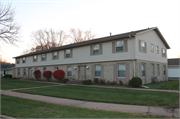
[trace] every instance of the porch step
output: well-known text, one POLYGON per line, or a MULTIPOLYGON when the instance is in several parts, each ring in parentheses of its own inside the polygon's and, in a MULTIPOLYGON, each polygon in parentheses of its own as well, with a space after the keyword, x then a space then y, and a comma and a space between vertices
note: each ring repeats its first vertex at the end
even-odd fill
POLYGON ((82 84, 82 81, 80 80, 73 80, 66 82, 66 84, 82 84))

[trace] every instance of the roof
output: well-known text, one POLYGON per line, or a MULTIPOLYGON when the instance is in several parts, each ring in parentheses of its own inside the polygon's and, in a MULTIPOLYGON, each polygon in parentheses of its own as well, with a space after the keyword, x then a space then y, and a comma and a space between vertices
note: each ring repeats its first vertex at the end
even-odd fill
POLYGON ((168 49, 170 49, 170 47, 162 35, 157 27, 153 27, 151 28, 143 29, 129 32, 116 35, 114 35, 106 37, 99 38, 91 40, 89 40, 77 43, 70 44, 66 45, 53 48, 39 51, 33 52, 28 54, 22 55, 15 57, 13 58, 18 58, 23 57, 35 55, 39 54, 46 53, 54 51, 63 50, 77 47, 93 44, 97 43, 110 41, 118 39, 129 38, 129 36, 134 37, 136 37, 134 36, 138 34, 136 33, 139 33, 150 30, 155 30, 158 35, 159 36, 166 47, 168 49))
POLYGON ((177 65, 175 66, 180 65, 180 58, 176 58, 172 59, 168 59, 168 65, 177 65))
POLYGON ((15 65, 1 65, 1 69, 10 69, 15 67, 15 65))

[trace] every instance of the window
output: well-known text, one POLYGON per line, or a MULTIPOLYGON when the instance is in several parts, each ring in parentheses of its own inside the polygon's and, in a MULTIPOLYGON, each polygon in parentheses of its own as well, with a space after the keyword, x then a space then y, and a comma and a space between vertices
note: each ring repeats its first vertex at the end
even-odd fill
POLYGON ((93 48, 93 55, 98 55, 99 53, 99 45, 94 45, 93 48))
POLYGON ((117 41, 116 44, 116 52, 123 52, 124 50, 123 51, 124 42, 122 41, 117 41))
POLYGON ((156 46, 156 53, 159 54, 159 48, 160 47, 156 46))
POLYGON ((20 61, 19 57, 17 60, 17 64, 19 64, 19 59, 20 61))
POLYGON ((145 42, 143 41, 141 41, 141 51, 144 52, 145 52, 145 42))
POLYGON ((42 54, 42 61, 45 61, 46 59, 46 54, 42 54))
POLYGON ((67 73, 69 77, 72 76, 72 67, 68 66, 67 70, 68 68, 68 73, 67 73))
POLYGON ((96 65, 95 68, 95 77, 101 77, 101 66, 100 65, 96 65))
POLYGON ((23 69, 24 72, 24 75, 26 75, 26 69, 24 67, 24 71, 23 69))
POLYGON ((18 75, 20 75, 20 69, 18 69, 18 75))
POLYGON ((119 64, 118 67, 118 77, 125 77, 125 64, 119 64))
POLYGON ((166 57, 166 51, 163 47, 162 52, 162 57, 166 57))
POLYGON ((151 64, 151 71, 154 76, 154 64, 151 64))
POLYGON ((23 63, 25 63, 26 58, 24 56, 23 59, 23 63))
POLYGON ((71 54, 71 50, 69 49, 67 50, 66 51, 66 58, 70 58, 71 54))
POLYGON ((56 51, 57 52, 53 52, 53 59, 58 59, 58 52, 56 51))
POLYGON ((155 45, 151 44, 151 52, 154 52, 154 46, 155 45))
POLYGON ((34 68, 36 72, 37 69, 38 68, 34 68))
POLYGON ((43 74, 46 70, 46 67, 43 68, 43 74))
POLYGON ((141 65, 142 73, 142 77, 145 77, 145 64, 143 62, 141 65))
POLYGON ((159 76, 160 72, 159 64, 157 64, 157 69, 158 74, 159 76))
POLYGON ((56 70, 54 71, 58 70, 58 67, 53 68, 56 70))
POLYGON ((33 62, 37 62, 37 55, 34 55, 33 58, 33 62))
POLYGON ((166 74, 166 65, 164 65, 163 67, 164 77, 166 74))

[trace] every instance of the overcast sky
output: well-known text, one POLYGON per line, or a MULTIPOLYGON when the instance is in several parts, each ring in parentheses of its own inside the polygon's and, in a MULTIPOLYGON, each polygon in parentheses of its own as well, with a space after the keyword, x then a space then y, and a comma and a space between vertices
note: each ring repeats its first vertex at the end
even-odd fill
POLYGON ((15 20, 21 27, 21 31, 20 38, 23 42, 19 44, 19 47, 9 46, 1 46, 2 51, 2 58, 6 59, 11 62, 16 62, 11 57, 19 56, 21 52, 29 47, 30 48, 32 47, 31 36, 32 31, 46 28, 47 29, 51 28, 57 30, 61 29, 68 32, 70 28, 79 28, 83 30, 88 30, 90 29, 99 37, 109 36, 110 31, 113 35, 131 31, 148 28, 149 27, 158 27, 160 31, 164 37, 171 48, 167 52, 168 58, 177 58, 180 54, 180 0, 105 0, 67 0, 10 0, 1 0, 1 3, 5 5, 11 3, 13 8, 15 8, 16 12, 15 20))

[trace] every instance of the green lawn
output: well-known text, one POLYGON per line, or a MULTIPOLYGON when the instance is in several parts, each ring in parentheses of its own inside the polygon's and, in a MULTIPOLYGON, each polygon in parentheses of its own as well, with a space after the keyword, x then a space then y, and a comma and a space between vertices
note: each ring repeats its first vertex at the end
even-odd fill
POLYGON ((78 86, 70 85, 66 85, 64 86, 49 87, 34 89, 20 90, 16 91, 19 92, 35 94, 50 96, 57 97, 73 99, 80 100, 91 101, 100 102, 117 103, 124 104, 141 105, 160 106, 175 107, 179 106, 179 97, 178 93, 161 92, 149 91, 134 90, 124 89, 115 89, 94 87, 78 86))
POLYGON ((22 88, 35 87, 42 86, 55 85, 53 84, 44 83, 32 82, 26 81, 22 81, 15 79, 6 79, 2 78, 1 81, 1 88, 2 90, 15 89, 22 88))
POLYGON ((179 90, 179 80, 172 80, 170 81, 159 82, 155 83, 149 84, 144 85, 147 86, 151 89, 159 89, 172 90, 179 90))
POLYGON ((25 99, 14 97, 9 96, 1 95, 1 114, 17 118, 164 118, 164 116, 154 116, 138 114, 128 113, 117 112, 109 111, 98 110, 82 108, 66 106, 58 105, 44 102, 36 101, 25 99))

